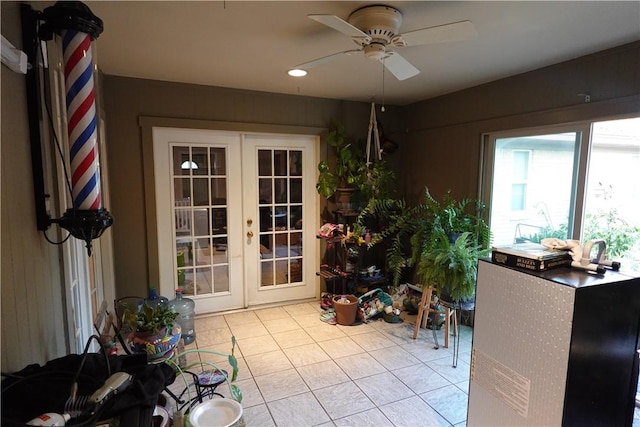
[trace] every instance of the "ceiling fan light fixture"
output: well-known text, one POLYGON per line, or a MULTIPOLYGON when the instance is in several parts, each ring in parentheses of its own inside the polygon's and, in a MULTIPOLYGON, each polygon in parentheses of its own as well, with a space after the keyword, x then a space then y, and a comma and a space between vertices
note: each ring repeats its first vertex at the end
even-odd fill
POLYGON ((378 43, 372 43, 364 47, 364 53, 366 58, 372 60, 377 61, 381 61, 387 56, 386 51, 384 44, 378 43))
POLYGON ((302 77, 307 75, 307 71, 302 69, 295 68, 288 71, 288 75, 292 76, 293 77, 302 77))

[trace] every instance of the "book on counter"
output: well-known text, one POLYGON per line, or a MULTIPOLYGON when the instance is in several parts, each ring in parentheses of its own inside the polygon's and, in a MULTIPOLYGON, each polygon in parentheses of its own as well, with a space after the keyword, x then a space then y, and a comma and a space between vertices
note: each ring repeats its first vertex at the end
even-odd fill
POLYGON ((540 244, 527 242, 529 243, 519 243, 510 245, 496 246, 492 247, 492 261, 499 264, 536 271, 542 271, 555 268, 570 266, 572 259, 571 255, 568 251, 551 249, 540 244))

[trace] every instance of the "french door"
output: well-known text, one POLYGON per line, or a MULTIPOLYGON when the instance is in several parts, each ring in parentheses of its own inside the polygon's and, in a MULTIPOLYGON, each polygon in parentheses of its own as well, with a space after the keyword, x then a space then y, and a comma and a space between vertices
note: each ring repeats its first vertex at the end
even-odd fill
POLYGON ((272 135, 206 130, 165 128, 153 128, 157 225, 159 252, 160 293, 170 297, 176 287, 182 287, 185 294, 196 300, 196 312, 203 313, 246 307, 252 305, 314 297, 317 293, 317 280, 314 273, 315 244, 304 245, 303 242, 314 242, 315 216, 317 201, 314 188, 315 160, 317 138, 313 136, 272 135))

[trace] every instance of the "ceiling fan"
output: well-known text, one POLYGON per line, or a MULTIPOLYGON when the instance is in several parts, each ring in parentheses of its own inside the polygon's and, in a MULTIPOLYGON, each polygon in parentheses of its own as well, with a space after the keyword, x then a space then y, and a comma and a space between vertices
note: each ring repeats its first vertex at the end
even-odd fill
POLYGON ((343 56, 363 52, 366 58, 382 62, 387 69, 399 80, 404 80, 419 74, 419 70, 392 48, 400 48, 427 44, 474 39, 477 35, 473 22, 466 20, 420 29, 400 34, 399 30, 402 23, 402 15, 400 11, 392 7, 384 5, 373 5, 358 9, 352 13, 346 21, 334 15, 312 14, 307 17, 334 29, 352 38, 359 48, 340 52, 297 65, 295 68, 305 70, 339 58, 343 56))

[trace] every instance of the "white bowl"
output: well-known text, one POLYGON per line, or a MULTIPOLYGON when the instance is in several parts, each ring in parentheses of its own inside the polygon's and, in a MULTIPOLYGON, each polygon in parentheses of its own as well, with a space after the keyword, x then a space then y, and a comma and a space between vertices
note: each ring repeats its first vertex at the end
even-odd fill
POLYGON ((189 416, 189 421, 193 427, 230 427, 239 421, 243 413, 243 409, 240 403, 234 400, 225 398, 214 398, 194 406, 191 410, 189 416))

